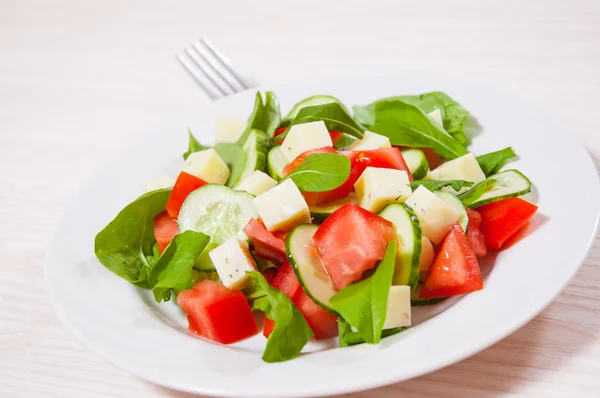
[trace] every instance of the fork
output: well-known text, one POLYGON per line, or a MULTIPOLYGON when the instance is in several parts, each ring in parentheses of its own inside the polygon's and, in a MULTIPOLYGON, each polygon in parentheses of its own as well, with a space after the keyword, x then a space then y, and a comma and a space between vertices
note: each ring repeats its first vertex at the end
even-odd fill
POLYGON ((247 90, 255 86, 255 85, 244 78, 232 65, 228 58, 219 50, 207 38, 201 38, 183 51, 177 54, 177 58, 181 64, 200 86, 211 99, 215 100, 247 90))

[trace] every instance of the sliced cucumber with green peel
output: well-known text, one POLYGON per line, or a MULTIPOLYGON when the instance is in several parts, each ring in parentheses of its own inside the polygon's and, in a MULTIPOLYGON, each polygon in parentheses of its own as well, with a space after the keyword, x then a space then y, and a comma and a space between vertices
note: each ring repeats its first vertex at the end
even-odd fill
POLYGON ((244 167, 240 174, 238 180, 234 183, 236 185, 243 181, 256 170, 266 171, 267 165, 267 157, 270 147, 270 139, 266 134, 258 130, 252 130, 244 144, 243 149, 246 156, 246 159, 244 167))
POLYGON ((397 246, 396 265, 392 285, 409 285, 414 290, 418 284, 419 278, 420 259, 422 247, 422 234, 419 222, 417 217, 413 210, 407 204, 394 202, 388 205, 378 214, 394 224, 397 237, 397 246))
POLYGON ((280 146, 274 146, 268 153, 268 170, 271 177, 277 181, 281 180, 283 177, 283 170, 289 163, 287 158, 282 151, 280 146))
POLYGON ((507 170, 491 175, 482 182, 478 184, 468 191, 459 195, 459 198, 464 205, 471 208, 475 208, 485 204, 504 199, 523 195, 531 191, 531 183, 529 179, 517 170, 507 170))
POLYGON ((423 284, 419 283, 416 289, 412 292, 411 297, 411 305, 414 306, 420 306, 433 305, 441 302, 447 299, 447 297, 435 298, 428 298, 424 299, 419 297, 422 286, 422 285, 423 284))
POLYGON ((449 205, 459 211, 460 215, 457 221, 465 233, 467 232, 469 221, 468 215, 466 211, 465 207, 459 198, 453 194, 449 192, 436 190, 432 192, 449 205))
POLYGON ((211 244, 219 245, 231 237, 237 237, 241 239, 247 239, 242 230, 251 218, 260 218, 252 202, 255 196, 244 191, 236 191, 227 186, 215 184, 207 184, 190 193, 182 205, 178 220, 179 232, 190 230, 203 233, 211 237, 211 244))
POLYGON ((414 179, 417 180, 423 179, 429 173, 430 169, 429 164, 425 155, 421 150, 413 148, 401 150, 402 155, 414 179))
POLYGON ((341 137, 337 139, 333 146, 335 150, 343 150, 347 149, 350 145, 358 139, 358 138, 355 137, 346 133, 341 133, 341 137))
POLYGON ((330 215, 335 211, 344 205, 348 203, 353 203, 357 204, 358 200, 355 193, 353 191, 348 197, 344 198, 320 205, 315 205, 309 206, 311 217, 319 221, 323 221, 330 215))
POLYGON ((319 227, 312 224, 301 224, 293 229, 288 235, 286 239, 286 251, 289 259, 300 285, 307 295, 317 304, 324 309, 334 314, 338 314, 329 306, 329 299, 336 293, 331 280, 327 274, 316 249, 313 244, 313 236, 319 227))
POLYGON ((283 118, 278 128, 287 127, 291 122, 297 115, 302 108, 336 102, 342 105, 342 103, 336 98, 332 96, 326 95, 316 95, 307 98, 295 104, 291 111, 283 118))

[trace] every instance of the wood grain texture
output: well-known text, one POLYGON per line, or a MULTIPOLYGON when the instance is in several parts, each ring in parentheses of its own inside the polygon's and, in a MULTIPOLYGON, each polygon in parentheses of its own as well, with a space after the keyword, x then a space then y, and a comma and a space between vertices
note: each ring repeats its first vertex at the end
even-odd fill
MULTIPOLYGON (((173 54, 201 35, 207 35, 252 76, 263 82, 323 74, 353 73, 371 69, 388 74, 417 69, 466 76, 517 94, 545 109, 578 137, 600 166, 600 141, 597 122, 600 105, 600 4, 596 0, 548 1, 325 1, 321 0, 241 2, 230 1, 105 1, 101 2, 4 0, 0 4, 0 397, 188 397, 141 381, 98 358, 75 339, 58 320, 47 299, 44 283, 43 257, 54 227, 80 185, 127 143, 143 137, 143 131, 169 114, 187 113, 208 101, 175 61, 173 54)), ((557 299, 529 324, 496 345, 456 365, 407 382, 346 397, 600 397, 600 241, 598 237, 581 270, 557 299)))

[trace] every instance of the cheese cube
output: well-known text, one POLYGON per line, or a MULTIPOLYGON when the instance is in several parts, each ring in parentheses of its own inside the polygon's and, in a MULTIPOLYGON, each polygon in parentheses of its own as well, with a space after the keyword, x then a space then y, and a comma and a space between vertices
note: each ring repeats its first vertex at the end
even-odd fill
POLYGON ((215 143, 233 143, 237 141, 241 136, 245 130, 247 123, 243 120, 234 118, 226 117, 217 117, 215 123, 215 143))
POLYGON ((447 232, 457 221, 460 215, 459 211, 446 203, 436 195, 423 186, 419 186, 408 198, 405 203, 413 209, 419 220, 422 232, 422 234, 434 243, 439 244, 447 232))
MULTIPOLYGON (((427 174, 426 179, 435 180, 464 180, 472 182, 475 184, 482 182, 486 177, 478 163, 474 154, 468 152, 468 154, 449 161, 441 165, 427 174)), ((460 192, 470 189, 465 187, 460 192)))
POLYGON ((247 279, 246 271, 257 271, 256 264, 249 251, 248 243, 232 237, 214 249, 209 252, 209 256, 212 261, 221 280, 223 285, 231 289, 241 289, 247 285, 247 279))
POLYGON ((368 210, 376 213, 382 210, 388 204, 394 202, 403 202, 411 195, 412 191, 410 187, 408 175, 406 171, 393 169, 381 168, 367 167, 360 177, 354 185, 358 200, 360 206, 368 210))
POLYGON ((313 122, 295 125, 290 128, 280 148, 290 163, 299 155, 309 150, 329 146, 333 146, 332 140, 324 121, 317 121, 313 122))
POLYGON ((371 150, 383 148, 390 148, 391 144, 389 138, 385 136, 375 133, 366 130, 362 139, 353 142, 348 148, 348 150, 358 151, 361 150, 371 150))
POLYGON ((410 286, 404 285, 400 285, 398 286, 391 286, 389 292, 386 316, 386 318, 382 329, 387 329, 399 327, 406 327, 411 326, 411 290, 410 286))
POLYGON ((209 183, 225 184, 229 178, 230 174, 230 170, 214 149, 212 148, 190 154, 186 160, 185 165, 182 170, 183 171, 196 176, 201 179, 209 183))
POLYGON ((272 178, 263 172, 259 170, 255 170, 254 172, 236 186, 235 190, 243 190, 257 196, 269 190, 277 185, 277 181, 272 178))
POLYGON ((420 257, 420 265, 419 269, 420 273, 420 280, 424 281, 427 275, 429 269, 434 259, 434 251, 433 246, 430 240, 426 237, 422 235, 422 249, 420 257))
POLYGON ((155 177, 150 181, 144 184, 144 193, 160 189, 173 187, 174 183, 175 183, 174 179, 170 176, 166 174, 160 174, 155 177))
POLYGON ((437 125, 439 127, 444 128, 442 115, 440 110, 437 108, 432 111, 428 113, 429 118, 433 120, 437 125))
POLYGON ((267 229, 271 231, 279 230, 286 231, 290 230, 297 225, 301 223, 310 223, 311 220, 309 208, 300 191, 291 179, 287 179, 277 186, 262 194, 253 199, 254 205, 267 229))

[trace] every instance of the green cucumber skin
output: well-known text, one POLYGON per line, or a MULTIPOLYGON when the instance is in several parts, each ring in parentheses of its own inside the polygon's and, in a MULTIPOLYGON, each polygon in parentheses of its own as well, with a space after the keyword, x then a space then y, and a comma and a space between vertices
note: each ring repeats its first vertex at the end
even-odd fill
POLYGON ((412 148, 410 149, 406 149, 401 151, 403 158, 405 154, 418 152, 421 158, 421 162, 420 162, 418 167, 413 171, 410 172, 415 180, 420 180, 426 177, 430 170, 430 166, 424 153, 418 149, 412 148))
MULTIPOLYGON (((531 192, 531 181, 524 174, 519 171, 515 169, 509 169, 511 170, 506 170, 499 173, 514 172, 527 181, 528 185, 529 185, 526 189, 509 194, 492 197, 482 200, 476 201, 466 206, 470 208, 474 209, 483 205, 508 198, 521 196, 531 192)), ((487 178, 493 178, 495 175, 491 175, 487 178)), ((471 189, 473 189, 477 186, 475 186, 471 189)), ((464 193, 468 193, 468 191, 464 193)))
POLYGON ((267 165, 268 173, 271 177, 277 181, 279 181, 284 177, 278 173, 273 166, 274 166, 274 164, 275 160, 271 159, 276 155, 274 151, 278 148, 280 148, 280 146, 273 146, 269 151, 267 155, 267 165))
POLYGON ((304 99, 296 103, 290 111, 281 121, 278 128, 288 127, 291 122, 297 115, 301 109, 308 106, 312 106, 321 105, 327 103, 332 103, 336 102, 340 104, 342 103, 336 98, 332 96, 326 95, 315 95, 304 99), (321 101, 323 99, 326 101, 321 101))

